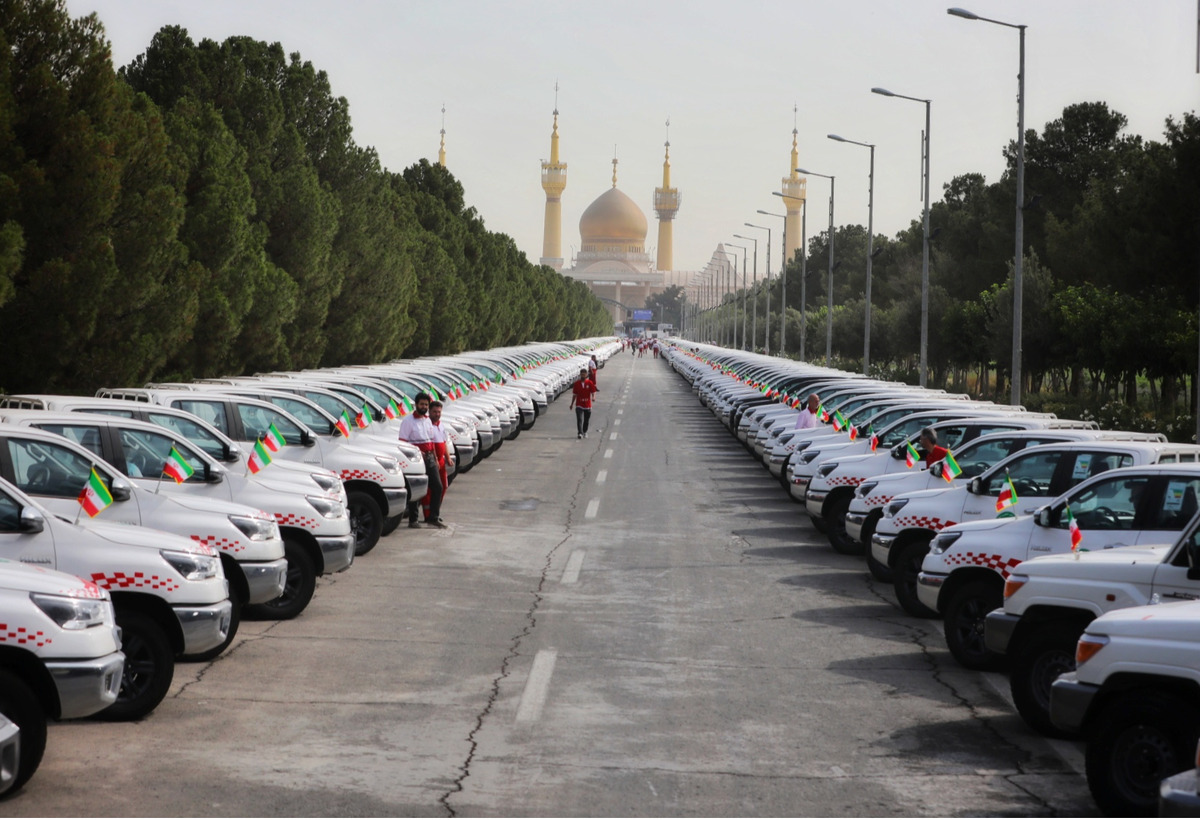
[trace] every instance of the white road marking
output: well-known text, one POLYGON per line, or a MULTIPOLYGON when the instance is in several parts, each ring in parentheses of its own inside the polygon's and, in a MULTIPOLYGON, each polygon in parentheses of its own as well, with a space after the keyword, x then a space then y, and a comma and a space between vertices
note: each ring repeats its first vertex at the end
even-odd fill
POLYGON ((577 583, 586 553, 586 550, 575 550, 570 555, 561 580, 562 584, 572 584, 577 583))
POLYGON ((516 722, 531 722, 539 720, 548 692, 548 688, 556 660, 556 649, 540 650, 535 656, 526 685, 520 700, 516 716, 516 722))
POLYGON ((598 472, 596 479, 596 483, 601 485, 605 483, 607 475, 607 470, 602 470, 598 472))
POLYGON ((831 770, 834 775, 838 777, 845 777, 847 772, 840 767, 835 765, 831 767, 831 770))
POLYGON ((618 415, 623 415, 623 409, 619 409, 617 412, 618 415))
POLYGON ((611 459, 614 451, 611 447, 605 451, 603 458, 607 459, 611 459))
POLYGON ((621 423, 621 419, 618 418, 613 421, 613 426, 619 426, 621 423))
POLYGON ((597 499, 591 499, 589 502, 585 511, 585 519, 591 519, 596 517, 600 501, 597 499))
POLYGON ((616 440, 618 437, 618 433, 614 432, 610 434, 610 440, 616 440))

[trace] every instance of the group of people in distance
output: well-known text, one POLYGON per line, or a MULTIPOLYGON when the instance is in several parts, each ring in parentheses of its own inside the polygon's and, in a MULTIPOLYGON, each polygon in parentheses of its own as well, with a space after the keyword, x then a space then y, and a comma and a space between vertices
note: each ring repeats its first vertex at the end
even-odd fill
MULTIPOLYGON (((927 468, 946 457, 948 450, 938 444, 937 431, 927 426, 920 431, 918 443, 923 462, 927 468)), ((809 429, 816 428, 819 424, 820 407, 821 403, 818 394, 814 393, 808 397, 804 409, 799 413, 794 429, 809 429)))
POLYGON ((427 525, 445 530, 448 526, 441 518, 441 504, 448 485, 446 465, 447 453, 447 438, 440 424, 443 402, 433 400, 430 395, 423 392, 417 394, 414 401, 415 411, 402 420, 399 432, 399 438, 418 447, 421 451, 429 481, 427 494, 423 498, 409 499, 407 516, 410 528, 420 528, 417 509, 422 506, 424 512, 424 520, 427 525))

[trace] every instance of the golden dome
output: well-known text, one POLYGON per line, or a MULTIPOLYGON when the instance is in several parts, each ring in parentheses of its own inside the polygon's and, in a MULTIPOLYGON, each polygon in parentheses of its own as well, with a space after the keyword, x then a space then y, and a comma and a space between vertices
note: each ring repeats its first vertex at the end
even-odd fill
POLYGON ((580 218, 579 227, 583 247, 600 244, 630 244, 643 245, 647 235, 647 221, 644 214, 634 201, 614 186, 591 203, 580 218))

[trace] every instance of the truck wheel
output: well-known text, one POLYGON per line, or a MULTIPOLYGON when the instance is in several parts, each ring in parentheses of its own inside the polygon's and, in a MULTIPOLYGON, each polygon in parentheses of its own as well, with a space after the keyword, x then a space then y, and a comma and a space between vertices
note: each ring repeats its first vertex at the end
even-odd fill
POLYGON ((122 649, 126 659, 117 701, 96 715, 100 719, 116 721, 136 720, 150 713, 164 698, 172 682, 174 669, 174 653, 164 631, 154 619, 137 611, 117 610, 116 621, 122 632, 122 649))
POLYGON ((948 648, 961 665, 969 669, 993 671, 1002 667, 1005 656, 990 651, 984 643, 984 627, 986 615, 1002 604, 1002 590, 997 583, 975 581, 965 585, 953 595, 945 609, 945 632, 948 648))
POLYGON ((14 783, 8 793, 13 794, 32 777, 40 764, 44 753, 47 736, 47 718, 39 700, 21 678, 6 670, 0 670, 0 712, 20 729, 20 746, 14 783))
POLYGON ((904 611, 916 618, 937 618, 938 613, 920 601, 917 591, 917 578, 922 568, 923 560, 929 552, 931 541, 926 539, 903 543, 896 558, 893 583, 896 596, 904 611))
POLYGON ((348 510, 351 526, 355 539, 355 555, 360 556, 370 552, 379 541, 383 524, 383 514, 375 500, 366 491, 357 490, 348 492, 348 510))
POLYGON ((847 534, 845 518, 850 506, 851 496, 842 492, 828 504, 828 513, 825 517, 828 537, 834 550, 840 554, 847 555, 862 555, 863 549, 862 543, 852 538, 847 534))
POLYGON ((298 616, 308 605, 315 591, 316 575, 314 563, 305 548, 298 542, 291 539, 285 539, 284 544, 287 569, 284 592, 277 598, 267 602, 246 607, 246 615, 256 620, 286 620, 298 616))
POLYGON ((386 537, 396 530, 404 518, 403 514, 384 520, 380 533, 381 537, 386 537))
POLYGON ((1082 630, 1065 624, 1051 624, 1038 627, 1034 635, 1010 653, 1011 661, 1010 691, 1019 714, 1031 728, 1049 737, 1066 737, 1070 735, 1051 723, 1049 715, 1051 686, 1059 674, 1075 670, 1075 647, 1082 630))
POLYGON ((245 604, 238 592, 235 584, 229 583, 229 599, 232 605, 230 623, 226 639, 220 645, 201 653, 180 656, 179 660, 185 662, 206 662, 215 659, 231 644, 235 637, 242 618, 242 611, 245 604))
POLYGON ((1102 710, 1091 723, 1094 728, 1089 734, 1085 757, 1087 781, 1099 808, 1109 816, 1152 816, 1157 812, 1160 784, 1164 778, 1184 770, 1193 763, 1200 720, 1200 712, 1188 701, 1162 693, 1143 690, 1125 693, 1102 710))

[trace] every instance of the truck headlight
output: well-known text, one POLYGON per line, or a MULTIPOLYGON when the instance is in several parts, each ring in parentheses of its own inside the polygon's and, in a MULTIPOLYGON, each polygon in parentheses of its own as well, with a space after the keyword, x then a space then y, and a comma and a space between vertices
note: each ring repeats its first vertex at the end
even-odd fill
POLYGON ((266 541, 280 539, 280 534, 278 526, 274 518, 232 515, 228 516, 231 523, 251 541, 266 541))
POLYGON ((398 460, 383 456, 377 456, 376 460, 384 470, 386 472, 392 475, 400 475, 402 471, 398 460))
POLYGON ((1013 574, 1006 578, 1003 595, 1006 600, 1011 597, 1028 582, 1029 578, 1028 576, 1013 574))
POLYGON ((908 504, 909 500, 908 498, 901 498, 889 502, 884 513, 887 517, 892 518, 908 504))
POLYGON ((168 550, 161 550, 160 554, 166 562, 170 565, 186 579, 190 581, 202 580, 217 577, 220 569, 220 559, 215 555, 206 555, 168 550))
POLYGON ((111 602, 107 599, 85 598, 76 598, 71 596, 31 593, 30 598, 39 609, 65 630, 84 630, 92 627, 115 624, 111 602))
POLYGON ((817 475, 823 478, 828 477, 837 468, 838 464, 835 462, 833 463, 827 463, 820 466, 817 471, 817 475))
POLYGON ((337 519, 346 517, 346 507, 339 501, 334 499, 310 496, 305 496, 305 500, 324 518, 329 519, 337 519))
POLYGON ((962 537, 963 533, 959 531, 951 531, 938 534, 931 542, 930 553, 936 555, 942 554, 954 544, 958 540, 962 537))
POLYGON ((876 487, 878 482, 870 481, 867 481, 860 483, 856 489, 856 495, 864 498, 868 496, 872 490, 876 487))
POLYGON ((801 454, 800 459, 803 464, 808 464, 817 459, 820 454, 820 451, 807 450, 801 454))
POLYGON ((342 484, 341 479, 336 476, 317 473, 311 474, 312 479, 322 490, 332 493, 340 494, 342 484))

